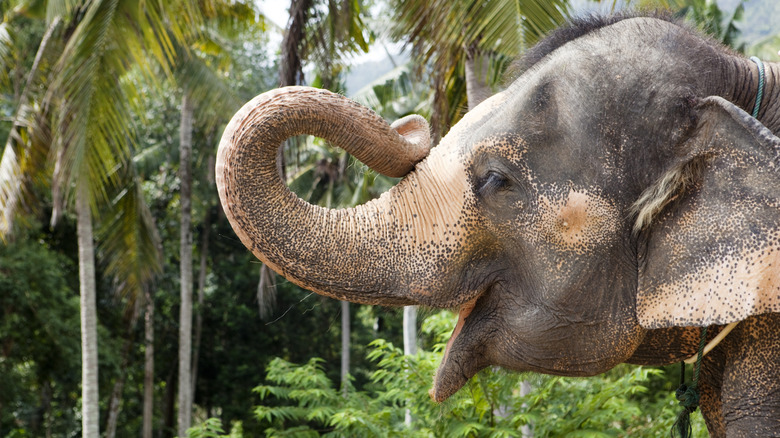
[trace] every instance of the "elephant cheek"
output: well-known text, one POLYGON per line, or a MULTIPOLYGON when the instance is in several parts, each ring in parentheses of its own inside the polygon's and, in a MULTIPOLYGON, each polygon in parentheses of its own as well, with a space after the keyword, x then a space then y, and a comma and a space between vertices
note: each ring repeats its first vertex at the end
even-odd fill
POLYGON ((559 189, 551 189, 549 193, 539 199, 540 207, 537 214, 535 235, 539 237, 539 243, 551 245, 560 252, 569 254, 573 253, 582 255, 591 252, 595 249, 609 244, 619 232, 621 212, 606 198, 598 195, 592 190, 581 188, 576 190, 572 189, 563 190, 559 189))

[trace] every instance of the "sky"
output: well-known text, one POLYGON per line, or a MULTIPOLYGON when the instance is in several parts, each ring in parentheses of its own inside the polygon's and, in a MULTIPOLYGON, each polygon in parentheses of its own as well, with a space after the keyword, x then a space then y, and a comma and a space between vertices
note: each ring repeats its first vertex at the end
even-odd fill
MULTIPOLYGON (((255 0, 261 12, 268 19, 281 31, 285 29, 289 16, 288 12, 290 0, 255 0)), ((352 59, 352 65, 368 62, 372 62, 386 59, 387 55, 383 47, 378 43, 371 46, 368 53, 357 56, 352 59)), ((281 34, 276 37, 272 37, 269 41, 273 44, 281 44, 281 34)), ((391 45, 390 50, 394 55, 398 52, 400 45, 396 46, 391 45)))
POLYGON ((260 10, 266 18, 270 20, 281 29, 284 29, 289 15, 288 11, 289 7, 289 1, 277 0, 266 0, 258 2, 260 10))

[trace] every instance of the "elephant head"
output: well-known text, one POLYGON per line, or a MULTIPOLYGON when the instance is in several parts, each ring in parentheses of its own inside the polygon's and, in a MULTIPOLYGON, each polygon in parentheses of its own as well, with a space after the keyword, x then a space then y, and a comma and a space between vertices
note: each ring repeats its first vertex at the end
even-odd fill
MULTIPOLYGON (((418 118, 403 120, 391 127, 365 108, 330 92, 298 87, 275 90, 252 99, 230 122, 220 144, 217 161, 217 183, 223 207, 239 238, 258 258, 295 283, 323 295, 359 303, 459 308, 459 319, 434 382, 432 398, 444 401, 480 369, 494 364, 515 370, 582 376, 600 373, 631 357, 650 330, 729 323, 755 315, 780 312, 780 143, 767 128, 743 111, 753 107, 757 89, 757 66, 679 25, 655 18, 615 18, 583 20, 553 34, 528 53, 517 66, 518 76, 507 88, 470 111, 428 154, 427 126, 418 118), (290 192, 279 178, 275 158, 282 140, 300 134, 318 135, 342 147, 378 171, 406 178, 380 198, 351 209, 329 210, 307 204, 290 192)), ((776 67, 768 64, 766 105, 759 114, 768 126, 775 122, 776 67)))

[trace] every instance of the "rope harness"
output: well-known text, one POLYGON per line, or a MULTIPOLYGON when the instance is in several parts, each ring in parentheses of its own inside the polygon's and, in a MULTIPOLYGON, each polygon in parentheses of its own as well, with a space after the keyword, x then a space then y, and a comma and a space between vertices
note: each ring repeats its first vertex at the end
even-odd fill
POLYGON ((705 326, 702 331, 699 347, 694 367, 693 380, 689 383, 685 383, 685 361, 681 362, 681 370, 680 385, 675 392, 676 397, 683 409, 679 414, 672 428, 671 437, 689 438, 692 434, 692 428, 690 422, 690 415, 698 408, 700 397, 698 390, 698 382, 702 359, 704 355, 705 344, 708 328, 705 326))
POLYGON ((749 58, 756 64, 758 68, 759 78, 759 84, 755 103, 752 116, 757 119, 762 99, 765 82, 765 72, 764 65, 760 59, 755 56, 749 58))
POLYGON ((680 385, 675 392, 676 397, 683 409, 678 416, 673 426, 671 434, 672 437, 689 438, 692 434, 692 428, 690 422, 690 415, 698 408, 700 397, 698 390, 698 381, 703 357, 713 349, 736 327, 739 322, 735 322, 729 324, 720 331, 717 336, 705 345, 708 331, 708 327, 705 326, 702 331, 698 350, 696 354, 685 360, 680 363, 681 367, 680 385), (693 380, 689 383, 685 382, 685 364, 694 364, 693 375, 693 380))

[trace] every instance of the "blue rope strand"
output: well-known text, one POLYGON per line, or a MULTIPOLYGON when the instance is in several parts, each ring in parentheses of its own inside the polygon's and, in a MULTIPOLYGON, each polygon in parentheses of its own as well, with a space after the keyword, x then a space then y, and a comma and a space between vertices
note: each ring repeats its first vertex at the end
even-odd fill
POLYGON ((759 72, 759 86, 756 99, 755 104, 752 115, 755 118, 757 118, 762 100, 765 82, 765 73, 764 66, 762 62, 758 57, 753 56, 749 59, 757 64, 759 72))

